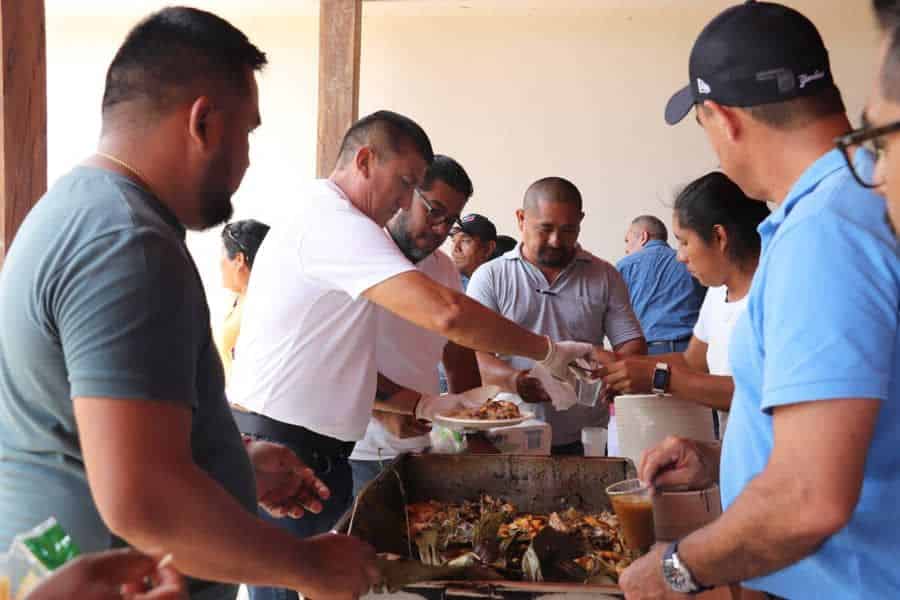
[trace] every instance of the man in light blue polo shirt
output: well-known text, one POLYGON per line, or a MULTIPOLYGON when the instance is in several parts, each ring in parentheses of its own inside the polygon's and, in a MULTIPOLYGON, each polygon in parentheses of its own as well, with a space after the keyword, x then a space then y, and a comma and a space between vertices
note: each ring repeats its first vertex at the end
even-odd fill
MULTIPOLYGON (((673 437, 644 455, 639 474, 659 488, 674 484, 707 485, 719 478, 725 512, 715 522, 664 548, 655 549, 624 572, 620 582, 629 598, 657 597, 667 591, 695 592, 707 586, 739 582, 777 598, 892 598, 900 596, 900 569, 897 564, 900 481, 900 344, 897 337, 900 300, 900 255, 881 198, 858 185, 833 140, 850 129, 840 96, 832 81, 827 52, 813 24, 794 10, 776 4, 751 2, 725 11, 704 28, 691 53, 689 87, 672 97, 666 110, 667 122, 678 122, 697 104, 697 120, 707 133, 726 173, 751 197, 776 202, 779 208, 759 226, 763 248, 745 316, 736 324, 730 353, 736 390, 720 462, 716 447, 673 437)), ((871 171, 871 157, 861 152, 855 157, 859 170, 871 171)))
POLYGON ((676 251, 667 243, 668 233, 664 223, 657 217, 650 215, 641 215, 633 220, 625 237, 626 256, 617 263, 616 267, 627 285, 633 309, 638 318, 647 341, 649 354, 661 354, 686 351, 707 290, 688 271, 685 265, 678 261, 676 251))

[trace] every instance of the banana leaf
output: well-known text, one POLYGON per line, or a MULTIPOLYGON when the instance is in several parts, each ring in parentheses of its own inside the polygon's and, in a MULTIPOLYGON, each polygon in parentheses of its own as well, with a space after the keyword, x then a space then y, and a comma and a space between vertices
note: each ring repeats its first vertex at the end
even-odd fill
POLYGON ((501 546, 501 542, 498 535, 501 526, 507 519, 507 514, 499 512, 487 512, 482 515, 475 526, 473 538, 473 549, 476 555, 478 555, 484 563, 489 564, 497 563, 502 558, 501 546))

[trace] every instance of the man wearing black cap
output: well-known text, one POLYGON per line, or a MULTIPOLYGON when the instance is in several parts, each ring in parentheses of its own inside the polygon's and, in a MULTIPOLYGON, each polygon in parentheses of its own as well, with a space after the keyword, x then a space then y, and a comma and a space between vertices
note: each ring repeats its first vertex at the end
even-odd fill
POLYGON ((695 592, 706 586, 739 582, 780 598, 897 598, 900 578, 895 558, 900 539, 896 526, 900 471, 896 442, 900 434, 900 349, 897 332, 900 301, 900 258, 883 203, 872 191, 856 184, 850 161, 858 172, 871 173, 872 156, 858 151, 849 161, 834 146, 834 139, 850 129, 839 93, 833 82, 826 49, 814 25, 798 12, 775 3, 749 2, 724 11, 704 28, 691 51, 689 85, 670 100, 664 116, 674 125, 696 106, 696 114, 726 173, 751 197, 779 204, 759 228, 764 250, 750 291, 748 309, 735 326, 730 355, 736 384, 729 426, 722 449, 672 437, 643 455, 638 475, 658 488, 673 485, 707 486, 719 479, 725 512, 718 520, 669 546, 657 548, 631 566, 619 580, 628 598, 658 598, 670 591, 695 592))
POLYGON ((495 225, 487 218, 479 214, 471 213, 461 218, 460 224, 451 231, 452 247, 452 258, 461 276, 463 291, 467 288, 470 278, 477 268, 492 258, 496 246, 497 234, 495 225))

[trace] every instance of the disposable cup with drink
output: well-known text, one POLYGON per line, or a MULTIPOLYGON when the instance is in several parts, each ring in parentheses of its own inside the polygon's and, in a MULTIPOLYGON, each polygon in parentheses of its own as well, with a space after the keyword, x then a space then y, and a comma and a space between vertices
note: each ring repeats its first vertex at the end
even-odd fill
POLYGON ((637 479, 628 479, 607 487, 606 491, 619 522, 620 528, 626 545, 631 552, 638 554, 642 554, 649 550, 655 541, 653 513, 653 506, 649 486, 637 479))

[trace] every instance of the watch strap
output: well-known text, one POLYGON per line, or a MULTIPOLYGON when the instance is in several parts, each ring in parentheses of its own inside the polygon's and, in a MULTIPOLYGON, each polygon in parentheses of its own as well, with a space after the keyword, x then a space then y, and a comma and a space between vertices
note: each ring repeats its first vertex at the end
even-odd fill
POLYGON ((686 582, 692 589, 686 592, 693 595, 713 589, 713 587, 704 585, 699 582, 684 562, 683 563, 678 555, 678 540, 670 544, 666 549, 663 556, 663 564, 668 562, 675 565, 677 569, 684 578, 686 582))

